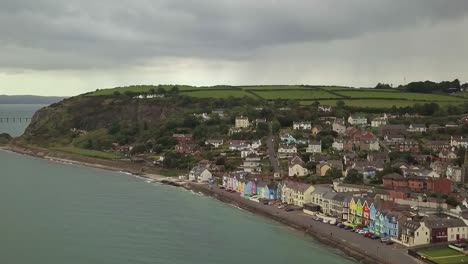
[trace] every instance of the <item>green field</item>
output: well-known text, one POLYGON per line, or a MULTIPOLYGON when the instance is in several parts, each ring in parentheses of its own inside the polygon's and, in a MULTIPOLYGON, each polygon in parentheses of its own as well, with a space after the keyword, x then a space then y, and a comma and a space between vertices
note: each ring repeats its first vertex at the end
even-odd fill
POLYGON ((346 97, 353 98, 377 98, 400 99, 410 100, 429 101, 460 101, 464 99, 452 96, 445 95, 431 94, 417 93, 395 92, 388 92, 366 91, 335 91, 336 93, 346 97))
POLYGON ((468 91, 462 91, 464 92, 460 92, 454 93, 454 95, 465 98, 468 98, 468 91))
POLYGON ((118 159, 119 157, 111 153, 93 150, 90 150, 84 149, 68 146, 64 147, 55 147, 50 149, 76 154, 80 154, 79 155, 91 157, 105 159, 118 159))
POLYGON ((204 90, 202 91, 182 91, 180 94, 182 95, 199 98, 227 98, 232 96, 233 97, 243 97, 245 96, 250 97, 254 97, 254 95, 250 93, 240 90, 204 90))
POLYGON ((282 99, 294 100, 309 99, 320 99, 341 98, 329 92, 317 89, 305 89, 303 90, 295 90, 287 91, 283 90, 273 91, 255 91, 253 92, 262 98, 267 100, 282 99))
MULTIPOLYGON (((161 85, 157 86, 145 85, 135 85, 137 86, 119 87, 108 89, 101 89, 91 93, 87 95, 90 96, 96 96, 113 95, 115 91, 116 92, 124 93, 128 91, 128 92, 137 93, 148 93, 152 89, 156 90, 161 87, 168 91, 174 87, 174 85, 161 85)), ((197 88, 193 86, 181 85, 177 85, 177 86, 181 91, 186 90, 195 89, 197 88)))
POLYGON ((259 85, 257 86, 238 86, 238 88, 240 88, 244 90, 278 90, 285 89, 283 90, 294 89, 307 89, 307 88, 302 86, 296 85, 259 85))
POLYGON ((468 256, 467 256, 460 252, 449 248, 444 248, 440 249, 435 249, 423 250, 419 252, 418 253, 422 256, 427 258, 430 260, 440 264, 447 264, 464 263, 468 263, 468 256))
MULTIPOLYGON (((396 100, 374 99, 354 99, 356 100, 348 99, 349 100, 344 99, 345 104, 346 106, 359 107, 382 108, 390 108, 394 106, 399 107, 404 107, 413 106, 416 104, 421 104, 428 103, 428 101, 422 101, 400 100, 396 100)), ((436 102, 442 106, 453 105, 459 105, 465 102, 463 101, 457 101, 451 102, 446 101, 442 102, 436 102)), ((320 104, 325 105, 336 106, 336 102, 339 100, 318 100, 320 104)), ((300 101, 300 105, 310 105, 314 103, 312 99, 307 101, 300 101)))
MULTIPOLYGON (((198 98, 227 98, 232 97, 241 98, 245 96, 250 97, 268 100, 299 100, 300 105, 309 105, 318 99, 322 105, 336 105, 336 101, 341 99, 345 102, 347 106, 358 107, 386 108, 397 107, 410 107, 416 104, 422 104, 430 102, 436 102, 442 106, 446 106, 452 104, 460 104, 468 101, 468 92, 459 92, 455 96, 439 94, 411 93, 407 93, 392 89, 352 88, 337 86, 312 86, 290 85, 264 85, 242 86, 217 86, 201 87, 182 85, 177 85, 182 95, 198 98)), ((174 85, 147 86, 143 85, 141 86, 119 87, 118 88, 99 90, 87 96, 111 95, 117 91, 124 94, 127 90, 136 93, 148 93, 152 89, 156 90, 161 87, 167 90, 173 89, 174 85)))
POLYGON ((401 91, 394 89, 382 89, 364 88, 340 88, 338 87, 331 90, 337 92, 341 91, 348 92, 348 91, 357 92, 401 92, 401 91))

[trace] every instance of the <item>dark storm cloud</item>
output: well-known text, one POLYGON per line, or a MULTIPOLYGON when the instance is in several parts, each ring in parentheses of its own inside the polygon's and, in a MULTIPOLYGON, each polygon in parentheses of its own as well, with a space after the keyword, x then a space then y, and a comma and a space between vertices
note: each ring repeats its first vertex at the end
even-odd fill
POLYGON ((267 48, 296 43, 307 42, 316 43, 355 38, 369 33, 392 31, 427 25, 435 25, 466 16, 468 9, 468 1, 462 0, 445 1, 435 0, 415 0, 411 1, 395 0, 362 0, 358 1, 340 0, 316 1, 309 0, 295 1, 208 0, 194 1, 170 0, 155 1, 147 0, 96 1, 92 0, 70 1, 35 0, 5 0, 0 3, 0 68, 39 69, 80 69, 114 67, 140 64, 166 57, 191 57, 212 60, 246 60, 267 48))

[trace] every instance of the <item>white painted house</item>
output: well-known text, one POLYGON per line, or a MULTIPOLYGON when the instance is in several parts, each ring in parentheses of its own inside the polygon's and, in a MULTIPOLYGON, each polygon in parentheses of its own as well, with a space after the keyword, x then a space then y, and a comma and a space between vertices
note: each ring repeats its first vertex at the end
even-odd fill
POLYGON ((294 145, 280 144, 278 148, 278 153, 280 156, 281 157, 286 157, 291 156, 297 153, 297 147, 294 145))
POLYGON ((298 122, 293 122, 293 129, 296 130, 310 130, 312 129, 312 125, 311 122, 305 121, 300 121, 298 122))
POLYGON ((335 139, 333 143, 332 142, 332 147, 334 150, 341 151, 344 149, 344 140, 342 139, 335 139))
POLYGON ((358 126, 363 125, 367 125, 367 118, 365 116, 359 115, 350 115, 348 119, 348 123, 352 125, 356 125, 358 126))
POLYGON ((212 177, 212 173, 206 168, 202 166, 195 166, 189 173, 189 180, 192 181, 201 183, 206 182, 208 182, 212 177))
POLYGON ((291 177, 293 176, 302 177, 306 176, 309 172, 305 165, 305 163, 299 156, 295 156, 289 160, 288 165, 289 171, 288 175, 291 177))
POLYGON ((321 141, 309 141, 308 146, 306 149, 306 152, 309 153, 321 153, 322 151, 322 145, 321 141))
POLYGON ((250 125, 248 117, 240 116, 241 117, 236 117, 235 122, 235 127, 238 128, 248 128, 250 125))
POLYGON ((332 125, 332 130, 338 133, 339 134, 344 134, 346 130, 346 128, 345 121, 342 119, 335 119, 335 120, 332 125))
POLYGON ((427 128, 425 124, 410 124, 407 130, 409 132, 414 132, 419 133, 426 132, 427 130, 427 128))
POLYGON ((378 117, 371 120, 371 127, 378 128, 376 127, 380 127, 387 124, 387 118, 385 117, 378 117))

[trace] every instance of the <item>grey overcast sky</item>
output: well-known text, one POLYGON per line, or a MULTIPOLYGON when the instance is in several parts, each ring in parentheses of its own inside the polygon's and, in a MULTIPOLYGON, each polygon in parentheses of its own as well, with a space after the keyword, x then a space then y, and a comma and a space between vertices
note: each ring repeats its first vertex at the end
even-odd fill
POLYGON ((0 0, 0 94, 74 95, 100 88, 137 84, 189 84, 194 85, 237 84, 331 84, 357 86, 374 86, 378 82, 397 84, 418 80, 451 80, 458 78, 463 82, 468 82, 468 0, 278 0, 121 0, 117 1, 105 0, 0 0))

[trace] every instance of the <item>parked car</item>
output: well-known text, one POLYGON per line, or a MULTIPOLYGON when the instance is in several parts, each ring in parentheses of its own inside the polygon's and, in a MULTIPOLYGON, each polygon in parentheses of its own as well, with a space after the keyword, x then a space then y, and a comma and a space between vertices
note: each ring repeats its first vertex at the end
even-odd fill
POLYGON ((387 245, 392 245, 395 243, 391 240, 388 241, 384 243, 387 245))
POLYGON ((374 240, 379 239, 380 239, 380 236, 373 234, 375 235, 370 236, 370 238, 374 240))
POLYGON ((361 230, 358 231, 359 234, 365 234, 366 232, 366 231, 361 229, 361 230))
POLYGON ((381 243, 385 243, 391 240, 387 237, 384 237, 380 239, 381 243))
POLYGON ((225 187, 223 186, 218 187, 221 189, 225 189, 225 187))
POLYGON ((346 228, 346 226, 344 224, 340 223, 337 225, 339 228, 346 228))
POLYGON ((323 219, 323 223, 329 223, 329 220, 327 219, 323 219))
POLYGON ((374 235, 373 233, 369 232, 368 232, 364 234, 364 237, 370 237, 374 235))
POLYGON ((344 228, 345 230, 349 230, 354 229, 350 226, 345 226, 344 228))
POLYGON ((294 208, 290 207, 288 207, 284 209, 286 210, 284 211, 289 212, 294 211, 294 208))
POLYGON ((336 220, 330 220, 329 223, 331 225, 336 225, 336 220))

